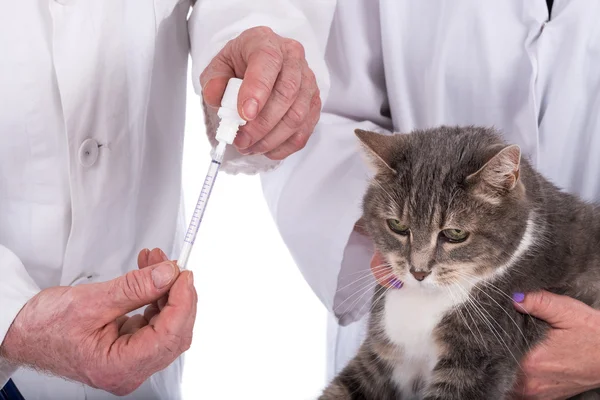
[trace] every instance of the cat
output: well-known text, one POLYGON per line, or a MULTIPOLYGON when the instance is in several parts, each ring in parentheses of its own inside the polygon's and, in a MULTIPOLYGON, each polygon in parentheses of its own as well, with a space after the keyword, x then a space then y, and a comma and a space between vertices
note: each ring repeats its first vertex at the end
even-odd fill
MULTIPOLYGON (((409 134, 386 135, 359 130, 355 131, 375 172, 363 200, 363 223, 378 252, 389 265, 399 288, 378 285, 374 292, 367 336, 357 354, 324 390, 319 400, 394 400, 401 399, 492 400, 511 399, 523 356, 544 338, 549 328, 547 323, 516 310, 511 295, 544 289, 573 297, 595 308, 600 307, 600 209, 560 190, 538 173, 522 155, 519 146, 506 143, 495 129, 473 126, 444 126, 433 129, 416 131, 409 134)), ((577 398, 600 399, 600 394, 589 391, 577 398)))

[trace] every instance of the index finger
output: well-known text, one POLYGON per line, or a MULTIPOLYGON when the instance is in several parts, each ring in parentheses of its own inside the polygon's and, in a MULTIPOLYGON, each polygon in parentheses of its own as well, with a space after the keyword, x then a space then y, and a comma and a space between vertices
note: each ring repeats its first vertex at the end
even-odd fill
POLYGON ((168 301, 162 311, 152 319, 150 323, 133 334, 121 336, 111 347, 110 351, 122 360, 127 360, 143 374, 149 375, 165 368, 190 347, 193 328, 195 322, 197 297, 193 284, 193 277, 191 271, 183 271, 171 288, 168 301))
POLYGON ((192 334, 196 316, 197 304, 197 294, 193 282, 193 275, 191 271, 184 271, 180 276, 171 289, 167 303, 152 323, 154 330, 160 337, 160 341, 164 344, 167 349, 171 346, 177 346, 177 349, 171 350, 181 353, 190 347, 192 338, 192 334))
POLYGON ((540 291, 513 295, 515 301, 514 305, 519 312, 528 314, 545 321, 553 327, 560 329, 567 329, 572 327, 575 321, 579 322, 584 321, 586 316, 597 311, 576 299, 564 295, 560 295, 544 290, 540 291))
POLYGON ((262 47, 250 53, 247 62, 247 66, 238 96, 238 112, 246 121, 250 121, 254 120, 267 103, 283 65, 283 55, 281 50, 272 45, 262 47))

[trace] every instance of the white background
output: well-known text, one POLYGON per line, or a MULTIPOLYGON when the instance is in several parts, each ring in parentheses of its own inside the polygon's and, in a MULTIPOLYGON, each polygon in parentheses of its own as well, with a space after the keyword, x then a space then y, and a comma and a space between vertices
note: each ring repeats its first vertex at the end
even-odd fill
MULTIPOLYGON (((224 399, 297 400, 314 399, 325 386, 326 311, 300 274, 279 235, 262 195, 259 176, 231 176, 221 173, 218 177, 187 267, 194 272, 195 283, 199 298, 193 345, 187 353, 183 382, 184 399, 224 399)), ((183 184, 188 224, 210 162, 210 148, 206 138, 200 101, 190 83, 188 87, 186 134, 183 169, 183 184)))

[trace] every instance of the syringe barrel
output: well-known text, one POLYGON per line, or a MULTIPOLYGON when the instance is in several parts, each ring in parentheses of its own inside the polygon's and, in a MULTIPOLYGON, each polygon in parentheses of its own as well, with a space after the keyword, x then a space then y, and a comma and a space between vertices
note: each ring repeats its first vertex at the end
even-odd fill
POLYGON ((185 237, 180 256, 178 259, 178 265, 181 269, 185 269, 207 204, 224 154, 225 150, 227 144, 232 144, 237 134, 239 127, 247 122, 238 113, 237 105, 239 92, 243 80, 236 78, 230 78, 224 94, 218 114, 221 120, 215 136, 216 139, 219 143, 213 153, 214 158, 211 162, 210 167, 203 186, 189 226, 185 237))
POLYGON ((184 240, 184 244, 182 248, 181 254, 178 260, 178 265, 181 269, 185 268, 198 232, 208 201, 210 197, 215 180, 220 166, 219 162, 212 160, 202 188, 186 234, 184 240))

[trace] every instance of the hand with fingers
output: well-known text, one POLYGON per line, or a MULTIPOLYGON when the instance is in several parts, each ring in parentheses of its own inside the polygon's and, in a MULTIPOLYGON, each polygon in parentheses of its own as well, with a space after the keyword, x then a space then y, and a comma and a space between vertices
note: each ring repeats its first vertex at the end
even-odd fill
POLYGON ((29 366, 120 395, 130 394, 153 374, 165 368, 190 347, 196 312, 197 295, 194 288, 192 272, 187 271, 181 272, 174 262, 170 261, 158 250, 151 252, 146 250, 141 252, 138 259, 139 269, 108 282, 81 285, 73 287, 54 287, 43 290, 26 304, 14 320, 0 348, 0 356, 18 365, 29 366), (143 315, 124 316, 128 313, 150 304, 143 315))
POLYGON ((372 257, 370 265, 371 271, 377 282, 382 286, 388 288, 394 288, 398 289, 402 287, 402 282, 395 277, 392 271, 391 265, 376 251, 372 257))
POLYGON ((545 340, 535 347, 525 358, 521 364, 523 372, 518 385, 514 392, 516 399, 535 400, 533 399, 545 400, 566 399, 589 390, 600 388, 600 312, 575 299, 544 291, 525 294, 520 293, 514 295, 516 309, 523 313, 527 313, 547 322, 551 327, 545 340))
POLYGON ((203 97, 209 112, 215 112, 219 106, 229 79, 233 77, 243 78, 238 99, 238 112, 248 123, 241 128, 234 143, 239 152, 246 155, 255 154, 262 154, 273 160, 281 160, 304 147, 319 119, 321 108, 320 94, 315 77, 306 60, 303 46, 295 40, 283 38, 267 27, 258 27, 247 30, 229 42, 217 55, 202 73, 200 79, 203 90, 203 97))

